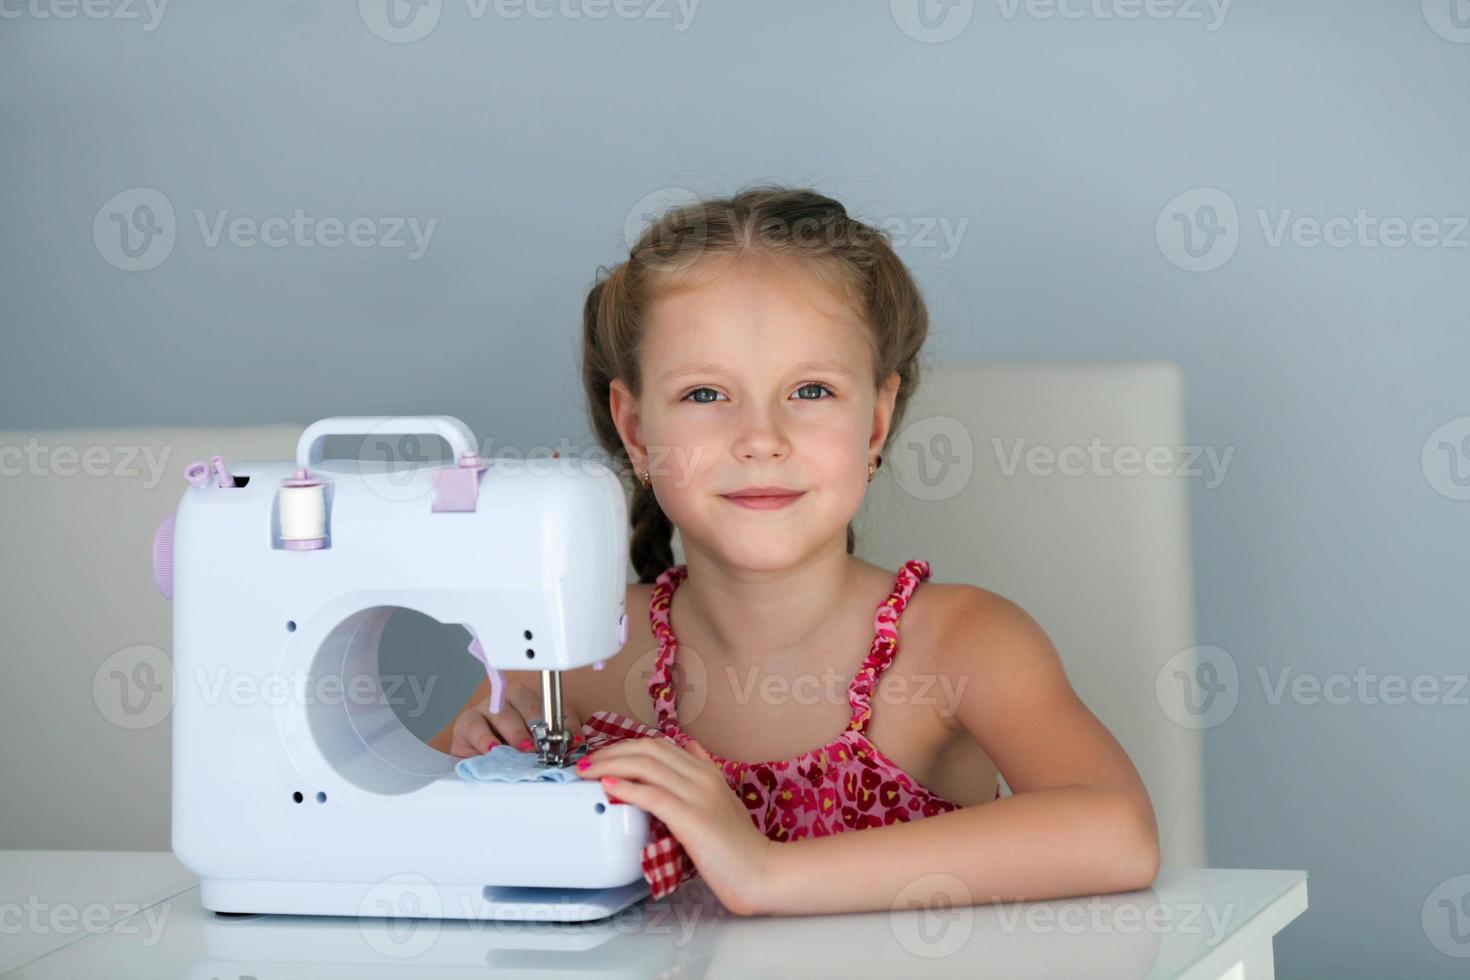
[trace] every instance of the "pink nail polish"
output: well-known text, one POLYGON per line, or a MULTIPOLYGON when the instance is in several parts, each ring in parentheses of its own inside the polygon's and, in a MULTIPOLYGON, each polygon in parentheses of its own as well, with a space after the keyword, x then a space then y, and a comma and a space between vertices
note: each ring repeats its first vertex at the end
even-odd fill
POLYGON ((586 770, 590 764, 590 760, 585 757, 577 762, 577 770, 586 770))
POLYGON ((518 744, 518 748, 523 751, 528 751, 534 748, 534 742, 530 739, 524 739, 518 744))

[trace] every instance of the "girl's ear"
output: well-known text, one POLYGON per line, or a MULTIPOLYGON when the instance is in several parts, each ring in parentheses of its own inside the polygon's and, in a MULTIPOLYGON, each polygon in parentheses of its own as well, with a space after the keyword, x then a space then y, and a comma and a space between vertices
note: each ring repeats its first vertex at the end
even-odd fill
POLYGON ((874 410, 873 428, 870 438, 869 450, 878 453, 886 443, 896 403, 896 398, 901 382, 900 374, 895 371, 887 377, 877 391, 874 410))
POLYGON ((627 385, 618 377, 610 382, 609 407, 612 420, 629 455, 629 461, 636 473, 648 467, 648 453, 642 441, 641 419, 638 413, 637 402, 627 385))

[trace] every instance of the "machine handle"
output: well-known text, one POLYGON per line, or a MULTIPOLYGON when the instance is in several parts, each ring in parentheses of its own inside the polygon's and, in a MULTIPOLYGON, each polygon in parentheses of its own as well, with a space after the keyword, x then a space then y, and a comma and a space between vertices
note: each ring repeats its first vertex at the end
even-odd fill
POLYGON ((322 461, 322 442, 328 435, 435 435, 445 440, 453 453, 453 458, 456 462, 465 454, 475 454, 478 444, 471 430, 459 419, 448 416, 350 416, 327 418, 314 422, 304 430, 298 442, 296 454, 296 467, 310 468, 322 461))

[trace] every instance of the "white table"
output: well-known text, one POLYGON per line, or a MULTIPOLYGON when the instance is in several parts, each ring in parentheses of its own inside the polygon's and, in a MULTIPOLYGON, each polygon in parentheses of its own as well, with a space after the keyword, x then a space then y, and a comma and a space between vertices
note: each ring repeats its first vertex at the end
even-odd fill
POLYGON ((168 852, 0 850, 0 975, 62 947, 81 941, 197 885, 197 879, 168 852))
POLYGON ((574 925, 262 915, 224 918, 201 909, 196 879, 167 852, 0 851, 0 970, 19 965, 15 978, 269 978, 456 978, 474 975, 641 977, 657 974, 699 977, 792 976, 1185 978, 1189 980, 1272 980, 1274 936, 1307 908, 1306 872, 1274 870, 1165 869, 1149 890, 1099 897, 971 907, 922 907, 851 915, 741 918, 729 915, 697 880, 660 902, 645 902, 602 922, 574 925))

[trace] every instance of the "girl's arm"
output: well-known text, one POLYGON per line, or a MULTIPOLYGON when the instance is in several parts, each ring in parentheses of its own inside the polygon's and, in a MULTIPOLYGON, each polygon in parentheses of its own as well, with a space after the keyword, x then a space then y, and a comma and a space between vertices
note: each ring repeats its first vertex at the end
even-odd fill
POLYGON ((1018 605, 982 589, 968 592, 946 634, 939 669, 962 683, 956 718, 998 766, 1014 796, 905 823, 774 845, 757 911, 769 914, 834 913, 890 909, 909 885, 916 885, 919 900, 942 891, 956 904, 1045 899, 1135 890, 1152 884, 1161 860, 1152 802, 1135 768, 1115 739, 1078 698, 1047 635, 1018 605), (914 884, 929 875, 946 875, 929 883, 914 884))

